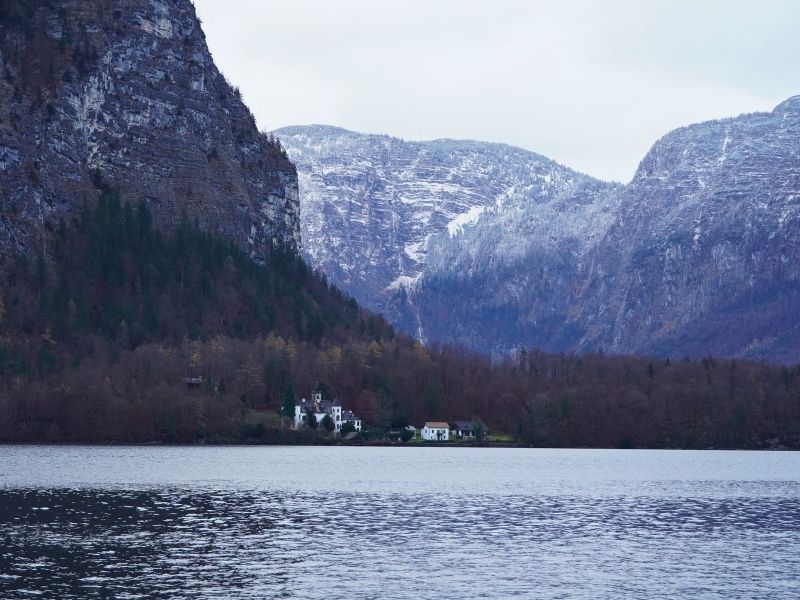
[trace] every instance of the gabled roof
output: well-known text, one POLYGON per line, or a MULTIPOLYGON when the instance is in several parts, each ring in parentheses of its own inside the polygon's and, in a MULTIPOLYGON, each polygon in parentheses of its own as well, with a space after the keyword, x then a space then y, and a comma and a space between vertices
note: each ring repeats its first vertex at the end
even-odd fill
POLYGON ((433 421, 435 422, 425 422, 425 427, 432 428, 442 428, 449 429, 449 424, 446 422, 437 422, 433 421))
POLYGON ((472 421, 454 421, 454 428, 465 431, 472 431, 473 429, 472 421))

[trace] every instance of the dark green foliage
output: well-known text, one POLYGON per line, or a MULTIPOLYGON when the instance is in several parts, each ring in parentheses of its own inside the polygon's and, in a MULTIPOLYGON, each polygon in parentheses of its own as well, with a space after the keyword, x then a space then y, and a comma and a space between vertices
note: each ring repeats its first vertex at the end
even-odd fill
POLYGON ((248 423, 243 426, 242 431, 244 438, 256 441, 260 441, 264 439, 267 433, 267 429, 263 423, 258 422, 256 423, 248 423))
POLYGON ((153 227, 152 215, 144 202, 135 208, 120 204, 114 192, 106 192, 95 209, 83 208, 70 226, 59 229, 48 256, 37 254, 33 276, 24 268, 12 268, 7 278, 12 282, 9 298, 20 310, 9 311, 9 328, 26 325, 38 334, 48 332, 59 342, 77 346, 89 332, 116 341, 121 323, 125 321, 131 349, 145 342, 163 340, 178 343, 186 336, 193 339, 221 334, 247 338, 271 332, 316 344, 325 339, 347 339, 350 330, 358 329, 362 319, 374 340, 389 336, 390 329, 382 319, 364 314, 335 297, 327 285, 311 273, 300 257, 279 247, 273 247, 264 265, 257 264, 234 244, 205 233, 188 224, 180 225, 173 235, 163 235, 153 227), (29 289, 38 295, 36 306, 19 305, 29 289))
POLYGON ((485 439, 486 435, 486 427, 480 419, 473 419, 472 423, 472 427, 474 436, 477 441, 481 441, 485 439))
POLYGON ((287 418, 294 418, 295 410, 295 395, 293 387, 291 383, 289 383, 284 393, 282 402, 281 415, 287 418))
POLYGON ((316 415, 311 409, 306 412, 306 424, 309 429, 316 429, 318 425, 316 415))
POLYGON ((334 421, 328 413, 322 419, 320 425, 322 429, 330 433, 334 431, 335 427, 334 421))

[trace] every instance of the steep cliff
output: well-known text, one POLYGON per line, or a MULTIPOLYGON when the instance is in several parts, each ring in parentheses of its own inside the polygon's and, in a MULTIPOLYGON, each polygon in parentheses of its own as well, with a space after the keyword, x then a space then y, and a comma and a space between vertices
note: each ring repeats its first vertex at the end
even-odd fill
POLYGON ((299 248, 299 213, 296 170, 279 147, 258 131, 251 113, 214 64, 192 4, 189 0, 70 0, 59 2, 31 2, 13 0, 0 4, 0 248, 6 253, 35 247, 59 218, 105 189, 117 189, 123 201, 147 201, 159 224, 170 228, 184 219, 226 236, 258 259, 273 242, 299 248))
POLYGON ((631 183, 623 192, 619 213, 593 261, 602 271, 587 272, 587 304, 594 306, 594 314, 585 314, 586 336, 579 347, 604 347, 612 350, 695 355, 708 353, 796 362, 800 357, 800 113, 800 95, 781 103, 772 111, 697 124, 675 130, 658 141, 642 161, 631 183))
MULTIPOLYGON (((571 263, 600 240, 605 226, 610 225, 617 198, 613 193, 619 186, 599 181, 576 172, 535 153, 501 144, 448 140, 409 142, 387 136, 366 135, 326 126, 286 127, 276 132, 298 167, 303 208, 302 231, 306 258, 368 307, 382 312, 396 324, 422 338, 444 339, 478 345, 455 334, 462 327, 470 327, 474 336, 495 348, 493 341, 502 339, 498 322, 481 322, 489 329, 484 336, 475 328, 476 318, 452 319, 451 294, 437 295, 445 304, 439 317, 420 318, 433 308, 415 303, 422 279, 430 283, 433 272, 455 278, 447 284, 454 293, 466 277, 489 275, 492 279, 521 267, 533 252, 571 263), (472 233, 490 221, 495 225, 485 235, 473 237, 472 233)), ((470 286, 471 291, 497 297, 507 288, 484 283, 470 286)), ((541 302, 548 303, 564 289, 562 285, 555 281, 541 302)))
POLYGON ((606 351, 674 356, 714 354, 791 362, 800 361, 800 99, 795 96, 768 112, 682 127, 659 140, 643 160, 632 182, 624 186, 592 180, 533 153, 500 145, 449 141, 409 143, 315 126, 278 131, 300 171, 308 259, 369 305, 382 311, 396 324, 426 339, 462 344, 486 352, 503 353, 524 345, 552 351, 606 351), (422 249, 412 270, 403 272, 408 250, 422 249), (390 298, 392 277, 409 286, 390 298), (430 205, 444 212, 441 218, 430 218, 430 205))

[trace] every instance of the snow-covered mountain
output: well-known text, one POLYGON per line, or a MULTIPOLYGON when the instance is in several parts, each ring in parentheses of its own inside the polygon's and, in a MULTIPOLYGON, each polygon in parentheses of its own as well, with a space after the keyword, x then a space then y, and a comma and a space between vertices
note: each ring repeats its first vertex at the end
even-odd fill
POLYGON ((612 193, 618 186, 601 182, 562 166, 538 154, 505 145, 466 141, 440 140, 428 142, 409 142, 386 136, 364 135, 324 125, 284 128, 275 132, 297 166, 302 199, 301 234, 304 252, 310 263, 370 308, 383 312, 395 323, 425 339, 428 325, 419 321, 413 298, 418 284, 431 263, 439 265, 445 262, 446 242, 461 240, 464 232, 491 215, 502 220, 505 233, 495 240, 504 246, 507 261, 526 254, 531 243, 553 249, 568 245, 573 253, 582 254, 600 239, 604 227, 611 223, 618 196, 612 193), (517 236, 507 235, 516 227, 517 236))
POLYGON ((670 133, 653 145, 629 186, 597 181, 534 153, 504 145, 465 141, 408 142, 384 136, 364 135, 326 126, 290 127, 276 132, 299 170, 303 250, 310 262, 366 305, 382 312, 394 323, 424 339, 464 344, 483 352, 506 352, 522 345, 551 350, 607 350, 617 352, 649 352, 671 356, 717 354, 800 361, 800 153, 800 96, 782 103, 774 111, 688 126, 670 133))
POLYGON ((800 362, 800 95, 778 105, 773 111, 708 122, 677 129, 659 140, 643 160, 631 184, 624 190, 618 216, 599 248, 596 259, 604 274, 587 274, 586 278, 597 313, 588 321, 582 347, 604 346, 613 350, 696 355, 708 353, 800 362))

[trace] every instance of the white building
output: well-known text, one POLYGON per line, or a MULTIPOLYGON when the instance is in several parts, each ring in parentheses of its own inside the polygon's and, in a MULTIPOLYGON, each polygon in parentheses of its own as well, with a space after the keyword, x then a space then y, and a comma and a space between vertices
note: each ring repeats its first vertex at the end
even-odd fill
POLYGON ((343 411, 341 403, 337 400, 332 401, 324 400, 322 392, 320 388, 316 387, 312 393, 312 398, 310 402, 303 398, 295 403, 295 409, 293 427, 295 429, 299 429, 307 425, 309 414, 313 414, 315 418, 317 426, 321 426, 322 421, 326 415, 330 416, 334 426, 334 432, 339 433, 343 425, 348 422, 352 422, 356 431, 361 431, 362 424, 360 419, 351 411, 343 411))
POLYGON ((421 431, 421 438, 428 441, 447 441, 449 438, 449 424, 446 422, 426 422, 421 431))

